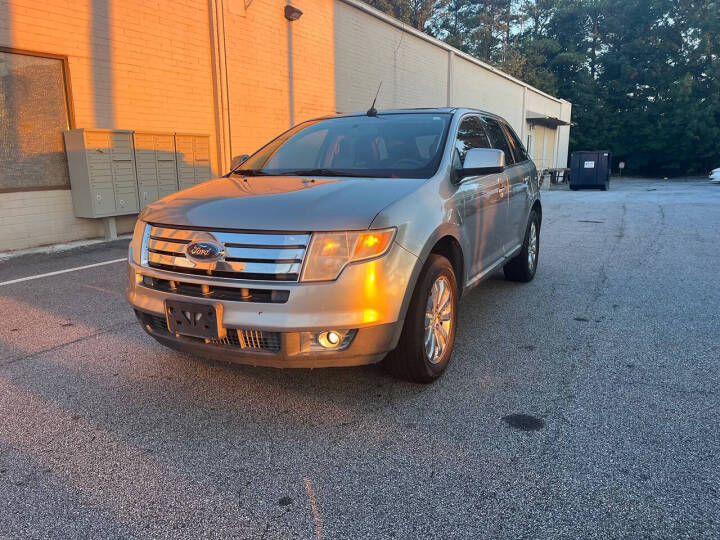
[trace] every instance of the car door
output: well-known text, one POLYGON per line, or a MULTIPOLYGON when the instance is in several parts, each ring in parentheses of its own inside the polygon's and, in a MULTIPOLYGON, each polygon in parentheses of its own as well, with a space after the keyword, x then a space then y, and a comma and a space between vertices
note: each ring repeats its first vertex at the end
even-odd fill
POLYGON ((510 246, 510 250, 525 241, 525 230, 527 226, 527 220, 533 200, 533 188, 537 179, 537 170, 535 166, 522 143, 515 132, 507 123, 503 122, 502 124, 515 157, 515 161, 519 174, 515 176, 515 182, 510 184, 510 195, 508 209, 509 213, 508 222, 513 231, 517 232, 517 244, 510 246))
MULTIPOLYGON (((505 175, 501 174, 463 177, 458 186, 457 193, 462 221, 463 242, 466 254, 470 255, 467 280, 471 281, 502 258, 504 246, 502 230, 506 224, 507 212, 507 188, 505 175)), ((490 148, 490 143, 479 116, 475 115, 467 115, 461 120, 456 137, 454 152, 454 162, 457 167, 462 167, 467 151, 473 148, 490 148)))
MULTIPOLYGON (((527 214, 522 208, 526 203, 527 195, 527 186, 525 179, 527 173, 522 161, 518 161, 500 120, 490 117, 483 117, 484 124, 493 148, 503 150, 506 157, 505 175, 508 184, 506 214, 502 233, 503 255, 510 253, 521 243, 519 225, 520 220, 525 221, 527 214)), ((522 234, 524 238, 524 225, 522 234)))
POLYGON ((503 122, 502 124, 515 158, 515 168, 517 173, 512 176, 509 187, 508 223, 510 228, 514 233, 513 240, 507 248, 511 250, 523 243, 527 225, 527 220, 533 200, 533 187, 536 180, 537 172, 536 168, 515 132, 508 124, 503 122))

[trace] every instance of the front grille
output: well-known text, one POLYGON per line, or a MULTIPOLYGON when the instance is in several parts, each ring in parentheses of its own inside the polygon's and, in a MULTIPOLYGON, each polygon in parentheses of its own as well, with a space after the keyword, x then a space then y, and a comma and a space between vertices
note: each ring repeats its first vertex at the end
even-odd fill
MULTIPOLYGON (((281 338, 280 333, 257 330, 227 328, 226 337, 221 340, 214 340, 209 343, 213 345, 238 348, 252 352, 264 352, 279 353, 281 346, 281 338)), ((140 316, 144 323, 152 330, 157 333, 169 336, 172 335, 169 331, 165 317, 140 313, 140 316)), ((204 343, 203 339, 187 336, 182 336, 182 339, 204 343)))
POLYGON ((143 276, 141 286, 163 292, 187 296, 210 299, 257 303, 286 303, 289 297, 289 290, 258 289, 252 288, 226 287, 211 285, 205 285, 180 281, 155 278, 150 276, 143 276))
POLYGON ((234 332, 238 337, 239 344, 241 348, 246 349, 259 350, 277 352, 280 350, 280 334, 276 332, 270 332, 254 330, 239 329, 234 332))
POLYGON ((143 263, 151 267, 180 273, 251 280, 290 281, 297 281, 310 237, 308 233, 278 233, 232 232, 168 227, 160 225, 148 225, 143 240, 143 263), (195 262, 185 256, 185 249, 188 244, 201 241, 214 241, 224 246, 224 255, 221 260, 212 262, 195 262))

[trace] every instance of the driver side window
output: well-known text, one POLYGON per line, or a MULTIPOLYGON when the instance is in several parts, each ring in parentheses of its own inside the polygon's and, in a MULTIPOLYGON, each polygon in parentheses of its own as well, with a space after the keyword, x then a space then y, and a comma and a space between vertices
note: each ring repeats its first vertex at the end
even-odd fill
POLYGON ((455 144, 455 159, 459 158, 461 167, 464 162, 468 150, 475 148, 491 148, 489 141, 479 117, 475 116, 469 116, 462 120, 459 127, 455 144))

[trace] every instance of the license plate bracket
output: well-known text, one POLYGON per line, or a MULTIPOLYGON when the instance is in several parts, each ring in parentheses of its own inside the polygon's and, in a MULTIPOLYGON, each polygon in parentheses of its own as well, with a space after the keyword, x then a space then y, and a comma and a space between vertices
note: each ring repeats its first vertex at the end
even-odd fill
POLYGON ((225 338, 225 330, 222 326, 222 305, 205 304, 170 300, 165 300, 165 307, 168 328, 171 333, 198 338, 216 341, 225 338))

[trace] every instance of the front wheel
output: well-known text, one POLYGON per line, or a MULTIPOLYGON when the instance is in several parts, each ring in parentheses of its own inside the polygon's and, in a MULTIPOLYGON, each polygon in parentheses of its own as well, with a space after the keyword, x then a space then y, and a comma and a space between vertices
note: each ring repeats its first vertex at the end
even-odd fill
POLYGON ((520 282, 529 282, 534 278, 536 271, 540 245, 539 238, 540 223, 538 215, 536 211, 532 210, 529 217, 524 240, 522 247, 519 253, 509 261, 503 268, 505 276, 508 280, 520 282))
POLYGON ((385 358, 384 365, 391 374, 411 382, 428 383, 438 378, 446 369, 453 350, 457 317, 458 288, 456 278, 451 264, 445 257, 433 254, 429 258, 420 276, 411 300, 398 347, 385 358))

